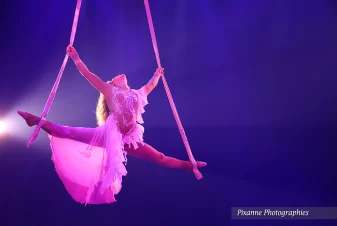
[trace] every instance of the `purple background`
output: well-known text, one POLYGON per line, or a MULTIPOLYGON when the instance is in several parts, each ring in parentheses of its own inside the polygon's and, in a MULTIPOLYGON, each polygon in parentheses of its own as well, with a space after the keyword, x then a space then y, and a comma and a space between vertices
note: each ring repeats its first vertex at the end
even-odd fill
MULTIPOLYGON (((307 1, 293 0, 272 1, 268 0, 233 0, 211 1, 173 0, 149 1, 165 75, 196 159, 206 161, 210 164, 203 171, 204 179, 198 182, 192 174, 163 168, 131 157, 128 164, 129 175, 124 179, 122 192, 117 196, 118 203, 110 205, 85 207, 74 202, 66 192, 56 174, 50 159, 50 150, 45 132, 41 132, 38 140, 29 150, 24 147, 32 131, 15 113, 18 108, 40 115, 61 65, 69 39, 76 1, 13 0, 1 3, 1 45, 0 120, 5 120, 9 127, 8 134, 0 137, 0 176, 1 180, 0 225, 33 225, 37 226, 70 225, 177 225, 277 225, 329 225, 337 222, 299 221, 230 221, 232 206, 336 206, 335 194, 337 135, 336 105, 337 97, 337 5, 334 1, 312 0, 307 1)), ((89 69, 107 81, 119 73, 127 74, 131 87, 139 88, 149 80, 157 68, 143 2, 139 0, 83 0, 74 46, 89 69)), ((72 61, 68 62, 48 119, 65 125, 95 127, 94 109, 99 94, 78 72, 72 61)), ((145 115, 145 140, 165 154, 188 159, 163 87, 161 82, 149 97, 145 115)))

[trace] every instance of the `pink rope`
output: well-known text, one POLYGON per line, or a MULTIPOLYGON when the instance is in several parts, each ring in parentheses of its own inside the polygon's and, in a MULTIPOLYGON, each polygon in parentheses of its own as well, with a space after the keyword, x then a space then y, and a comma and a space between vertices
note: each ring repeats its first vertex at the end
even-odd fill
MULTIPOLYGON (((66 54, 56 80, 54 84, 43 111, 41 115, 41 119, 39 123, 36 127, 29 139, 27 146, 28 148, 34 142, 35 142, 38 136, 40 130, 46 120, 47 115, 50 109, 55 97, 57 89, 64 71, 66 65, 68 60, 68 55, 66 54)), ((70 41, 70 45, 73 45, 77 27, 80 10, 81 6, 82 0, 77 0, 77 3, 74 18, 71 34, 70 41)))
MULTIPOLYGON (((174 101, 164 75, 161 76, 163 82, 166 93, 172 110, 182 138, 184 144, 189 158, 193 165, 193 171, 197 179, 201 179, 202 175, 198 169, 197 164, 193 156, 189 143, 182 124, 179 117, 174 101)), ((154 50, 158 67, 161 67, 160 59, 159 54, 154 27, 153 25, 151 13, 148 0, 144 0, 145 7, 149 26, 150 31, 154 50)))

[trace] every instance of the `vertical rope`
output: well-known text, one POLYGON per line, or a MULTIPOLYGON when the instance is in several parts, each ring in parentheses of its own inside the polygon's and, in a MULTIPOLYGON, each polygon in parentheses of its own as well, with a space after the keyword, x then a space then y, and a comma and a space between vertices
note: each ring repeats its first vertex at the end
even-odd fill
MULTIPOLYGON (((182 124, 179 117, 174 101, 164 75, 161 76, 163 82, 166 93, 175 119, 177 124, 184 144, 189 158, 193 165, 193 171, 197 179, 201 179, 202 175, 198 169, 197 164, 193 156, 189 143, 182 124)), ((148 0, 144 0, 145 7, 150 31, 154 50, 158 67, 161 67, 161 65, 158 48, 156 38, 155 32, 152 19, 150 8, 148 0)))
MULTIPOLYGON (((35 128, 35 129, 30 137, 28 141, 27 147, 30 147, 31 144, 36 141, 37 138, 40 130, 46 120, 47 115, 51 107, 55 97, 57 89, 64 71, 66 65, 68 60, 68 55, 66 54, 56 80, 51 91, 43 111, 41 115, 41 119, 39 123, 35 128)), ((70 40, 70 45, 73 45, 76 32, 77 28, 78 20, 81 6, 82 0, 77 0, 76 8, 73 23, 70 40)))

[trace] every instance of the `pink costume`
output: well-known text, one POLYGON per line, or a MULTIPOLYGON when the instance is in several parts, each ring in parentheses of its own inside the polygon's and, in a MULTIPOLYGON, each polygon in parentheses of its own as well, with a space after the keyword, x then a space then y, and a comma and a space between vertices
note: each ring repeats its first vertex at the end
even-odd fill
MULTIPOLYGON (((98 204, 111 203, 116 201, 114 195, 120 192, 122 185, 122 179, 127 173, 124 163, 126 164, 126 154, 124 150, 124 145, 127 144, 137 149, 138 147, 137 143, 142 143, 144 128, 141 124, 143 123, 142 115, 145 111, 144 106, 148 104, 147 99, 147 95, 143 88, 136 90, 132 89, 126 92, 122 92, 117 88, 112 85, 113 100, 107 103, 110 109, 113 109, 113 113, 111 113, 104 124, 95 129, 95 134, 90 143, 90 145, 80 142, 74 140, 49 136, 52 150, 52 159, 55 165, 56 171, 68 192, 74 200, 83 204, 98 204), (120 131, 117 123, 122 123, 126 125, 130 123, 134 123, 132 129, 124 136, 120 131)), ((88 128, 78 128, 85 133, 88 128)))

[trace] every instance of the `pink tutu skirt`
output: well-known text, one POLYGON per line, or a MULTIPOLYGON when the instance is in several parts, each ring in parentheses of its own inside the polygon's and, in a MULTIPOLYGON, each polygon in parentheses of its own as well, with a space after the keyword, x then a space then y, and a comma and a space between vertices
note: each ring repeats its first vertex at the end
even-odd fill
MULTIPOLYGON (((120 133, 115 120, 111 114, 104 125, 95 128, 95 134, 90 144, 82 143, 74 140, 49 136, 52 150, 52 160, 55 166, 58 175, 62 181, 66 189, 73 199, 78 202, 84 204, 101 204, 112 203, 116 201, 115 196, 121 190, 122 184, 122 177, 127 175, 127 171, 125 167, 126 161, 126 154, 124 150, 124 145, 127 144, 137 149, 138 147, 137 142, 142 144, 143 140, 144 127, 138 124, 134 128, 130 133, 124 136, 120 133), (100 147, 96 146, 99 141, 100 147)), ((87 128, 80 128, 84 130, 87 128)))

